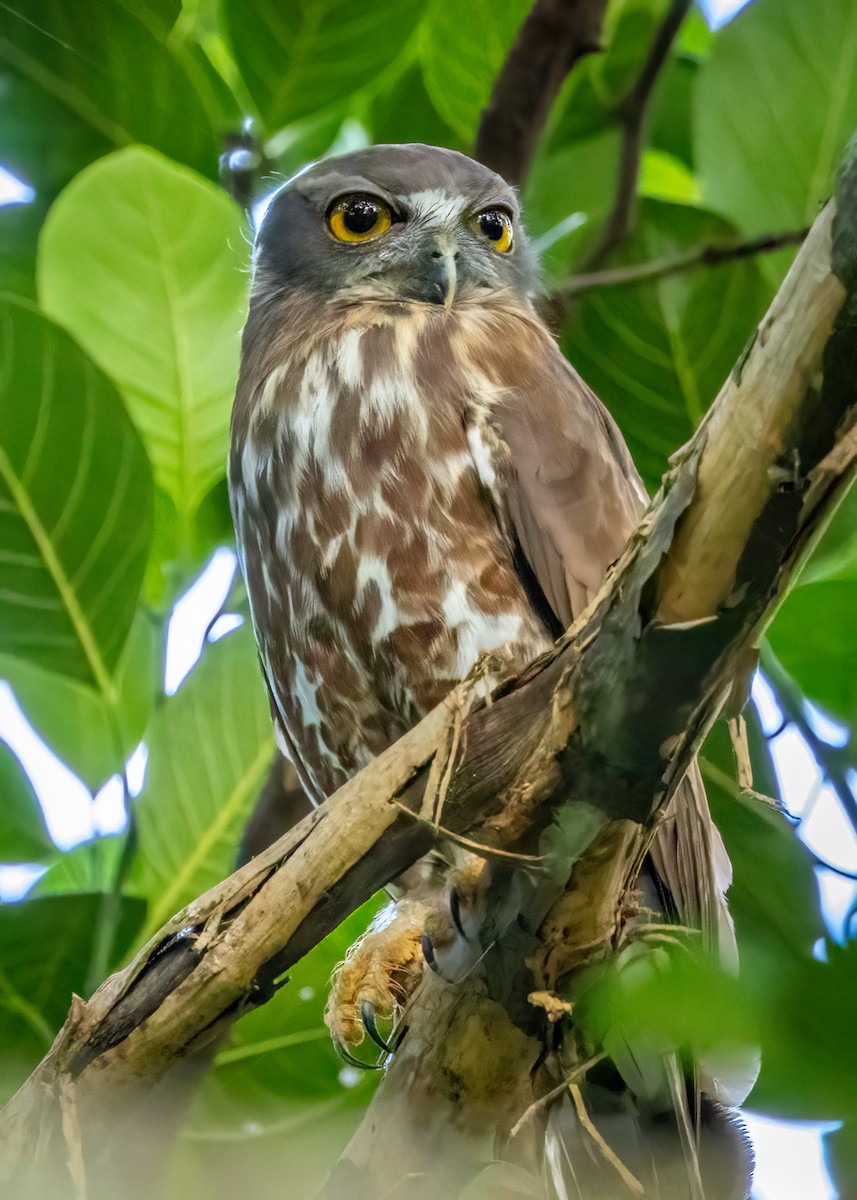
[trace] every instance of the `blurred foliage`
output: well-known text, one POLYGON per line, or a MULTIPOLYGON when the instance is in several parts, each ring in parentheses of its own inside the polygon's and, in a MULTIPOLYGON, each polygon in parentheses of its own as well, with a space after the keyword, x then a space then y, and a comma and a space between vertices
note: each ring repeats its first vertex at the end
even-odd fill
MULTIPOLYGON (((529 0, 299 0, 100 0, 82 12, 71 0, 10 0, 0 8, 0 163, 34 188, 34 201, 0 210, 0 672, 38 733, 93 792, 118 773, 140 740, 150 751, 146 785, 132 805, 133 831, 60 852, 50 841, 30 782, 11 750, 0 743, 0 861, 44 863, 48 870, 25 901, 0 907, 0 1087, 8 1094, 47 1049, 75 991, 83 992, 106 965, 115 966, 172 912, 228 871, 273 748, 268 711, 248 626, 210 646, 174 697, 163 694, 164 642, 171 608, 216 548, 231 542, 224 478, 229 416, 247 284, 252 221, 226 191, 258 199, 310 159, 374 141, 426 140, 466 150, 529 0)), ((610 266, 667 260, 690 249, 803 227, 829 193, 836 161, 857 120, 857 8, 851 0, 757 0, 716 34, 692 11, 653 91, 641 163, 639 221, 610 266)), ((723 726, 707 742, 704 765, 714 811, 735 866, 731 899, 746 969, 740 982, 714 973, 687 949, 647 951, 644 968, 590 979, 580 1016, 706 1047, 727 1036, 760 1041, 764 1065, 751 1103, 775 1115, 848 1120, 832 1140, 831 1159, 846 1192, 857 1161, 853 1008, 856 950, 824 936, 814 861, 783 814, 739 787, 733 752, 723 726)), ((263 1190, 287 1155, 292 1191, 319 1173, 319 1149, 344 1142, 373 1085, 336 1060, 321 1019, 329 970, 368 919, 362 910, 303 961, 273 1001, 239 1022, 196 1098, 175 1158, 176 1179, 213 1197, 263 1190)), ((616 415, 650 489, 706 411, 789 266, 789 251, 587 292, 569 310, 560 333, 564 350, 616 415)), ((523 195, 551 289, 581 268, 612 203, 621 138, 617 109, 637 75, 669 0, 610 0, 604 52, 581 61, 562 89, 523 195)), ((857 720, 852 621, 857 597, 857 499, 847 498, 769 631, 773 651, 800 691, 850 726, 857 720)), ((753 712, 749 714, 755 790, 777 798, 779 785, 753 712)), ((239 586, 225 609, 245 612, 239 586)), ((850 746, 837 752, 847 775, 850 746)))

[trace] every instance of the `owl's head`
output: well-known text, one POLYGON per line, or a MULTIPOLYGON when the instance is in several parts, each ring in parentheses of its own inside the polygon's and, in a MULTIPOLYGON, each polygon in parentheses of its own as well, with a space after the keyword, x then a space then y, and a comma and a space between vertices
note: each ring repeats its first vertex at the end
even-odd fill
POLYGON ((261 224, 254 249, 254 290, 258 295, 282 294, 296 289, 321 299, 358 303, 414 301, 447 306, 469 302, 486 302, 499 295, 532 296, 538 288, 537 260, 521 224, 519 203, 513 189, 491 170, 460 153, 420 144, 380 145, 319 162, 289 181, 275 196, 261 224))

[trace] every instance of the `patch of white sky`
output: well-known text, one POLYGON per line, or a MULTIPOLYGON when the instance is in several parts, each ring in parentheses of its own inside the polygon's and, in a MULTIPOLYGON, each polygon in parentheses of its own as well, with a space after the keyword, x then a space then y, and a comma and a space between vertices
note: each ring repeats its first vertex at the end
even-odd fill
MULTIPOLYGON (((36 734, 8 684, 0 682, 0 736, 15 752, 32 783, 43 810, 51 838, 62 851, 93 838, 121 832, 126 826, 125 791, 133 798, 143 789, 148 751, 142 743, 125 763, 125 779, 115 775, 94 795, 36 734)), ((775 733, 769 744, 787 807, 799 821, 798 834, 819 857, 844 870, 857 871, 857 838, 831 787, 825 783, 810 750, 794 727, 781 728, 782 716, 768 682, 758 673, 753 684, 752 697, 766 734, 775 733)), ((821 1137, 836 1125, 818 1122, 782 1122, 751 1112, 744 1113, 755 1148, 757 1160, 753 1200, 782 1200, 783 1195, 799 1195, 806 1200, 837 1200, 825 1165, 821 1137)), ((241 623, 240 615, 223 612, 237 564, 233 551, 221 547, 176 604, 169 620, 163 690, 172 696, 197 662, 205 644, 227 634, 241 623)), ((826 920, 832 936, 843 938, 845 917, 855 900, 855 883, 820 867, 817 872, 826 920)), ((31 864, 0 865, 0 901, 10 902, 24 897, 45 868, 31 864)), ((27 203, 34 198, 33 188, 0 166, 0 205, 27 203)), ((749 0, 699 0, 699 6, 714 29, 724 25, 744 6, 749 0)), ((809 715, 819 736, 832 745, 844 745, 848 731, 811 706, 809 715)), ((358 135, 345 129, 343 136, 349 144, 358 135)), ((267 205, 254 214, 257 227, 267 205)))

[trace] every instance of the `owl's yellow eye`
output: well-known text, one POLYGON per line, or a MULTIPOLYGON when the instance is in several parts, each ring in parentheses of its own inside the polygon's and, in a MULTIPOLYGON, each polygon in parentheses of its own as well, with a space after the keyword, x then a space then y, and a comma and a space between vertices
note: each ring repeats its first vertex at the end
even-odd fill
POLYGON ((513 242, 513 224, 510 215, 502 209, 487 209, 477 215, 474 223, 478 232, 489 241, 494 249, 501 252, 506 252, 510 250, 513 242))
POLYGON ((388 231, 392 222, 392 215, 389 208, 381 201, 374 197, 366 195, 352 195, 339 200, 328 214, 328 224, 331 231, 338 240, 349 243, 360 243, 369 241, 379 237, 388 231))

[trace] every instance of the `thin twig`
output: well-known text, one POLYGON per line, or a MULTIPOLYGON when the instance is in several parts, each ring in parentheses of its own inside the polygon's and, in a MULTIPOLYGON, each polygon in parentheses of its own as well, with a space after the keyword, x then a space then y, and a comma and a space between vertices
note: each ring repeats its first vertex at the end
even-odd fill
POLYGON ((481 117, 474 149, 475 157, 500 174, 510 183, 520 185, 525 182, 541 134, 553 103, 566 76, 580 59, 601 48, 601 29, 608 0, 537 0, 521 27, 495 83, 490 100, 481 117))
POLYGON ((585 272, 595 272, 634 229, 637 210, 637 187, 643 148, 643 133, 649 102, 656 82, 667 60, 675 39, 692 4, 692 0, 674 0, 657 31, 644 64, 636 80, 615 111, 623 134, 613 203, 598 240, 584 262, 585 272))
POLYGON ((729 245, 706 245, 693 248, 679 254, 641 263, 571 276, 557 287, 556 294, 567 299, 597 289, 632 286, 640 283, 653 282, 672 275, 686 272, 700 266, 714 266, 755 256, 802 243, 808 234, 808 227, 776 234, 766 235, 729 245))

